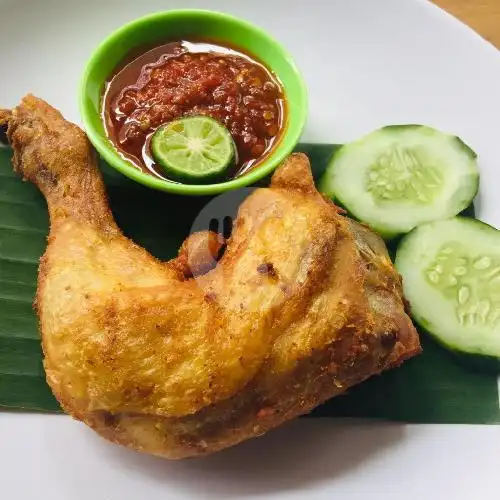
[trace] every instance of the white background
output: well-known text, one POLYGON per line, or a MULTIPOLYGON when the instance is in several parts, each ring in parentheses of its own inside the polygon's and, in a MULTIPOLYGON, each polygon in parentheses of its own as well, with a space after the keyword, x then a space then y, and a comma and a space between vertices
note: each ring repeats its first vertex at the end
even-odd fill
MULTIPOLYGON (((462 25, 426 2, 417 0, 303 0, 187 1, 151 0, 9 1, 0 2, 0 107, 13 106, 28 90, 44 98, 73 120, 78 121, 76 90, 83 65, 96 44, 113 29, 139 15, 172 7, 199 7, 223 10, 243 16, 269 30, 289 48, 306 78, 310 92, 310 114, 304 140, 342 143, 379 126, 392 123, 425 123, 461 135, 480 155, 482 177, 479 216, 500 227, 500 202, 496 193, 500 184, 500 53, 462 25)), ((0 497, 10 500, 134 500, 271 498, 276 499, 322 498, 347 500, 368 499, 497 499, 500 464, 500 427, 387 424, 314 419, 296 421, 264 437, 205 459, 171 462, 145 456, 107 444, 82 425, 64 416, 48 416, 0 412, 0 497)))

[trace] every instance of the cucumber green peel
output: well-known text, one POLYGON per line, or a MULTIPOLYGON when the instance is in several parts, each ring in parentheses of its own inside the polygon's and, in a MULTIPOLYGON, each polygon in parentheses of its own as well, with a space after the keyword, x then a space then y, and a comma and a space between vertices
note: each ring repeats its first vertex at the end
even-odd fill
POLYGON ((230 165, 234 163, 236 150, 231 134, 221 123, 207 116, 199 115, 179 119, 162 125, 153 135, 151 142, 151 150, 154 160, 162 166, 168 177, 182 182, 193 183, 200 183, 211 182, 221 178, 230 165))
POLYGON ((319 189, 345 207, 352 216, 366 223, 387 239, 406 233, 418 225, 430 221, 448 218, 458 214, 469 206, 479 187, 479 175, 477 165, 477 155, 458 137, 421 125, 395 125, 379 129, 356 141, 346 145, 336 152, 319 183, 319 189))

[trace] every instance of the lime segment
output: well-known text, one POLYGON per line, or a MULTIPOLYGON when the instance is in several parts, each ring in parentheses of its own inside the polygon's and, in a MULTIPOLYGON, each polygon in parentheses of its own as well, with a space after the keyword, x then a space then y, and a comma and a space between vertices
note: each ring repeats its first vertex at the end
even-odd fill
POLYGON ((221 177, 228 167, 234 163, 236 152, 235 144, 229 131, 218 121, 209 117, 201 115, 183 118, 162 125, 153 135, 151 142, 151 150, 154 160, 161 165, 169 177, 189 183, 198 183, 209 182, 221 177))

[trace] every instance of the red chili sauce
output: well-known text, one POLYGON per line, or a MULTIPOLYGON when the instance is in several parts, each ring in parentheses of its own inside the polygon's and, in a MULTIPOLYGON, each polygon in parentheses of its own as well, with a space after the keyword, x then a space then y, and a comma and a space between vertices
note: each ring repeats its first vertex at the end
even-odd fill
POLYGON ((149 149, 150 138, 158 127, 165 123, 183 116, 203 114, 218 120, 228 128, 235 142, 238 152, 236 163, 227 173, 227 179, 244 174, 264 159, 278 142, 285 125, 285 104, 283 90, 277 78, 263 65, 246 54, 211 43, 181 41, 162 45, 130 59, 120 66, 107 84, 103 101, 103 117, 108 135, 122 155, 143 171, 161 178, 166 178, 162 167, 155 163, 149 149))

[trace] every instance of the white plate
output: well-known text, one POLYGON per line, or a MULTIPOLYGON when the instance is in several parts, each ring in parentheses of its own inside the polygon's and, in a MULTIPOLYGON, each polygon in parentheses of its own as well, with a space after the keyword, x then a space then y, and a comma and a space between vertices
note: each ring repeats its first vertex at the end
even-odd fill
MULTIPOLYGON (((479 216, 500 227, 500 200, 497 194, 500 183, 500 53, 460 23, 422 0, 288 0, 204 1, 172 0, 108 1, 102 0, 0 1, 0 106, 13 106, 28 90, 48 100, 70 119, 77 121, 76 87, 83 64, 95 45, 115 27, 140 15, 171 7, 199 7, 223 10, 248 18, 269 30, 289 48, 304 73, 310 90, 310 119, 304 138, 309 141, 343 142, 384 124, 405 122, 426 123, 461 135, 480 154, 482 177, 479 216)), ((341 422, 333 420, 298 420, 262 438, 202 460, 171 462, 151 458, 108 444, 80 424, 62 416, 0 413, 0 497, 10 500, 156 500, 268 498, 279 499, 454 499, 497 499, 500 464, 500 427, 415 425, 341 422)))

